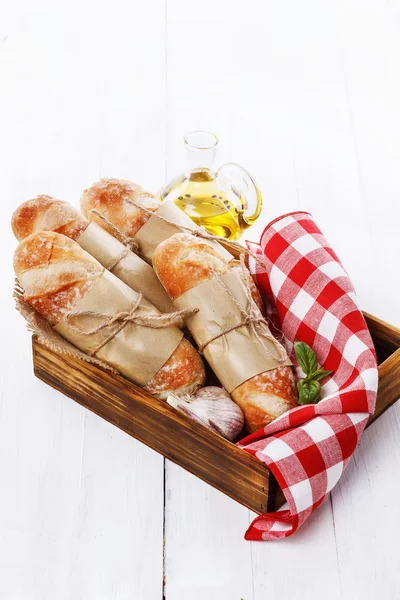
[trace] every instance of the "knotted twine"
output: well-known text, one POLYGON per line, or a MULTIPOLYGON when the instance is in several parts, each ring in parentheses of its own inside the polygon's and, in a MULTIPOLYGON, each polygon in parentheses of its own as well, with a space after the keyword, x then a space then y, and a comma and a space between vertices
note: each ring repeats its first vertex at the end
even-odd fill
MULTIPOLYGON (((129 237, 118 228, 108 219, 101 213, 96 209, 91 209, 89 212, 96 216, 111 229, 116 236, 121 238, 123 244, 129 249, 133 252, 138 255, 140 254, 140 249, 139 244, 135 241, 133 237, 129 237)), ((120 260, 126 256, 127 252, 124 253, 112 266, 106 267, 110 270, 115 267, 120 260)))
POLYGON ((156 329, 166 328, 181 323, 183 318, 190 316, 198 312, 198 308, 185 309, 169 313, 141 315, 135 313, 143 300, 143 295, 140 293, 132 307, 129 311, 123 311, 111 316, 97 311, 93 311, 88 309, 75 311, 71 311, 66 315, 66 319, 72 330, 79 334, 88 336, 93 335, 118 322, 118 327, 111 332, 95 349, 87 353, 89 356, 93 356, 104 346, 116 336, 128 323, 134 323, 140 326, 156 329), (98 325, 86 331, 74 324, 71 319, 86 316, 104 320, 98 325))
POLYGON ((119 373, 116 369, 95 356, 90 356, 75 346, 60 335, 57 331, 53 329, 48 321, 39 313, 34 309, 32 305, 25 301, 24 296, 24 291, 16 278, 15 282, 13 295, 15 302, 17 311, 22 315, 26 322, 27 328, 41 343, 50 350, 59 354, 78 358, 84 361, 102 368, 114 374, 119 373))
MULTIPOLYGON (((179 229, 183 232, 188 233, 196 237, 215 242, 221 243, 221 237, 211 234, 202 226, 198 226, 194 228, 175 223, 144 206, 140 203, 130 198, 124 198, 124 201, 143 211, 147 215, 179 229)), ((108 219, 96 209, 92 209, 90 212, 101 219, 115 234, 121 238, 123 244, 133 251, 136 255, 141 256, 140 247, 133 237, 129 237, 118 228, 108 219)), ((265 267, 264 261, 254 253, 237 242, 230 240, 224 238, 223 245, 238 252, 241 255, 245 255, 253 258, 256 262, 265 267)), ((111 267, 114 268, 118 261, 111 267)))
POLYGON ((166 328, 180 323, 185 316, 190 316, 199 311, 195 308, 185 309, 169 313, 140 315, 135 314, 143 299, 142 293, 139 295, 131 309, 112 316, 91 310, 71 311, 65 317, 72 330, 82 335, 92 335, 115 323, 119 323, 118 327, 114 330, 93 350, 89 352, 84 352, 60 335, 41 314, 36 311, 33 306, 24 299, 24 292, 17 278, 15 282, 13 295, 18 312, 25 318, 28 330, 39 338, 41 342, 50 349, 59 353, 77 357, 117 374, 117 370, 95 356, 97 352, 120 332, 129 321, 141 326, 156 329, 166 328), (85 331, 71 321, 72 317, 87 316, 104 319, 102 323, 89 330, 85 331))
POLYGON ((240 277, 247 293, 247 306, 245 308, 240 304, 235 296, 227 286, 219 274, 213 273, 214 278, 228 295, 238 310, 242 318, 237 324, 224 328, 219 332, 198 346, 199 353, 203 355, 205 349, 210 343, 231 332, 242 327, 249 327, 251 331, 268 356, 280 364, 287 359, 287 354, 284 348, 271 333, 266 322, 253 299, 250 284, 250 275, 246 267, 244 256, 240 255, 240 277), (272 353, 264 341, 269 340, 277 350, 277 356, 272 353))
MULTIPOLYGON (((125 198, 124 200, 140 209, 148 215, 156 218, 168 224, 176 227, 185 232, 197 237, 211 241, 221 243, 221 236, 217 236, 209 233, 203 226, 198 226, 194 229, 190 227, 174 223, 168 219, 150 210, 142 205, 138 202, 129 198, 125 198)), ((224 238, 223 244, 229 248, 236 251, 241 255, 245 255, 251 257, 260 264, 265 267, 265 264, 261 258, 237 242, 230 240, 224 238)))

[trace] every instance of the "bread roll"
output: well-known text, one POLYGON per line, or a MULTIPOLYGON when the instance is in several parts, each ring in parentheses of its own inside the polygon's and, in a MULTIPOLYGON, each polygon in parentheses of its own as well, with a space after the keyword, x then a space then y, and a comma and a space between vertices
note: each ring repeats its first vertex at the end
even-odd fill
MULTIPOLYGON (((84 191, 81 198, 81 208, 83 213, 89 220, 93 220, 120 240, 121 238, 116 231, 111 229, 104 221, 90 211, 94 209, 99 212, 109 221, 121 231, 124 236, 130 238, 134 236, 149 218, 147 214, 123 200, 128 197, 136 200, 153 212, 160 207, 160 203, 150 194, 137 185, 128 181, 113 179, 103 179, 84 191)), ((261 312, 265 315, 265 308, 259 292, 249 272, 250 285, 253 298, 261 312)), ((161 231, 162 238, 158 241, 165 240, 166 234, 170 236, 180 230, 176 228, 161 231)), ((217 242, 212 247, 211 243, 209 248, 220 249, 222 258, 230 255, 217 242)), ((186 226, 196 227, 183 212, 176 208, 181 218, 185 219, 186 226)), ((232 259, 229 264, 236 270, 240 262, 232 259)), ((158 243, 157 241, 147 258, 151 258, 154 250, 158 243)), ((214 249, 213 256, 218 254, 214 249)))
POLYGON ((57 200, 49 196, 41 195, 22 204, 14 211, 12 218, 12 228, 15 236, 20 241, 33 233, 44 231, 52 231, 63 234, 75 241, 101 263, 104 267, 108 268, 118 277, 134 290, 140 293, 162 312, 171 312, 173 309, 171 301, 160 283, 151 266, 128 249, 120 242, 104 230, 86 220, 75 208, 65 201, 57 200), (117 256, 117 262, 113 259, 117 256))
MULTIPOLYGON (((65 236, 52 232, 41 232, 29 236, 22 241, 17 248, 14 257, 14 270, 24 292, 24 299, 49 321, 52 326, 56 326, 69 312, 74 310, 80 300, 87 294, 104 272, 104 268, 75 242, 65 236)), ((144 387, 159 398, 165 398, 172 392, 179 394, 191 393, 203 384, 205 379, 205 370, 200 356, 187 340, 182 340, 169 358, 156 374, 144 387)), ((119 287, 123 286, 128 297, 134 293, 115 277, 119 287)), ((111 279, 115 276, 108 274, 111 279)))
POLYGON ((111 228, 101 219, 91 212, 93 209, 99 212, 119 230, 125 237, 132 238, 146 222, 150 216, 135 206, 123 200, 129 198, 137 201, 148 209, 154 212, 160 205, 156 198, 150 193, 146 191, 140 186, 127 180, 113 179, 102 179, 85 190, 81 197, 81 208, 82 212, 87 219, 95 221, 99 225, 122 242, 124 242, 124 238, 111 228))
POLYGON ((44 231, 53 231, 65 235, 75 241, 79 236, 89 225, 89 221, 83 218, 75 208, 66 202, 57 200, 47 195, 39 195, 35 198, 27 201, 22 204, 14 211, 11 222, 14 235, 20 241, 33 233, 44 231))
MULTIPOLYGON (((160 202, 138 185, 122 180, 111 179, 99 181, 83 192, 81 199, 81 209, 86 218, 94 221, 124 243, 133 242, 138 248, 142 258, 151 264, 154 251, 158 244, 175 234, 183 231, 201 229, 172 201, 160 202)), ((207 242, 215 248, 230 261, 230 253, 214 239, 207 242)))
MULTIPOLYGON (((190 235, 184 234, 176 234, 159 245, 153 256, 153 265, 158 276, 170 297, 174 300, 189 290, 208 280, 213 278, 216 274, 223 275, 228 272, 230 266, 213 248, 190 235)), ((252 432, 263 427, 282 414, 297 404, 297 397, 295 380, 292 367, 283 366, 262 373, 246 381, 237 387, 231 394, 233 399, 241 408, 245 416, 245 426, 248 432, 252 432)), ((244 346, 243 353, 247 352, 244 346)))

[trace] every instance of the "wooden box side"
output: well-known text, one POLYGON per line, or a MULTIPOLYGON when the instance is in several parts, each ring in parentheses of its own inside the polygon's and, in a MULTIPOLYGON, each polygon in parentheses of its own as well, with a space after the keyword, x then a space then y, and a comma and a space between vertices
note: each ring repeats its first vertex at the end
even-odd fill
MULTIPOLYGON (((187 418, 163 402, 158 401, 138 387, 122 377, 109 374, 96 367, 78 359, 52 352, 33 337, 33 358, 35 375, 47 383, 166 457, 258 514, 279 508, 284 502, 283 494, 266 467, 255 458, 244 452, 228 441, 187 418)), ((368 426, 375 420, 400 397, 400 330, 364 312, 378 354, 379 370, 379 386, 375 413, 370 419, 368 426)))
POLYGON ((368 422, 368 426, 372 423, 400 398, 400 329, 399 329, 367 313, 363 313, 365 318, 377 353, 379 380, 378 391, 375 411, 368 422))
POLYGON ((268 504, 269 470, 261 462, 222 437, 181 414, 166 403, 158 400, 121 376, 112 375, 94 366, 76 358, 55 353, 45 346, 34 336, 32 340, 34 371, 35 375, 42 380, 182 467, 250 509, 259 514, 266 512, 268 504))

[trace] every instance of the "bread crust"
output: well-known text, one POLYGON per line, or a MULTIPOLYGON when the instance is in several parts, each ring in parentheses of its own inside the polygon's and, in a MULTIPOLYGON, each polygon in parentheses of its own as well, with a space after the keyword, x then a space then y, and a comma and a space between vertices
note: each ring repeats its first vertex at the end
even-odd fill
MULTIPOLYGON (((78 302, 89 291, 96 280, 105 271, 99 262, 80 247, 77 243, 65 236, 54 232, 47 231, 30 235, 19 244, 14 255, 14 269, 24 291, 24 299, 29 303, 54 326, 69 312, 73 310, 78 302)), ((160 398, 164 398, 170 393, 190 393, 205 383, 205 369, 199 354, 187 340, 182 340, 169 359, 144 388, 160 398)))
POLYGON ((245 427, 249 432, 253 432, 266 426, 283 413, 297 405, 296 383, 292 367, 283 366, 272 370, 266 371, 248 380, 236 388, 232 394, 232 398, 243 410, 245 417, 245 427))
MULTIPOLYGON (((169 296, 174 300, 194 286, 210 279, 210 268, 214 274, 223 275, 232 269, 242 274, 240 267, 240 261, 236 260, 226 261, 213 247, 189 234, 181 234, 173 235, 163 247, 162 259, 157 258, 159 254, 156 249, 153 259, 153 265, 169 296), (185 274, 190 273, 190 278, 185 274)), ((247 274, 247 282, 250 286, 252 297, 260 311, 264 316, 265 308, 260 293, 248 271, 247 274)))
MULTIPOLYGON (((231 266, 209 246, 188 234, 176 234, 156 247, 153 259, 153 266, 159 278, 170 297, 174 300, 187 291, 218 274, 225 274, 231 266)), ((287 366, 283 366, 262 373, 248 380, 236 388, 231 394, 233 399, 241 408, 244 413, 246 430, 252 432, 263 427, 297 404, 297 395, 293 369, 287 366)))
POLYGON ((174 353, 153 378, 143 387, 146 391, 161 399, 166 399, 169 394, 173 391, 177 395, 191 394, 204 384, 206 376, 204 364, 200 356, 193 346, 186 339, 182 339, 174 353))
POLYGON ((86 252, 75 242, 66 236, 53 232, 49 231, 31 234, 22 241, 17 248, 14 255, 14 270, 24 291, 24 298, 53 325, 60 321, 89 290, 97 278, 103 273, 104 269, 93 257, 86 252))
POLYGON ((79 236, 87 227, 89 223, 76 209, 67 202, 59 200, 47 195, 39 195, 35 198, 27 201, 23 203, 14 211, 11 222, 14 235, 20 241, 32 234, 43 231, 53 231, 65 235, 75 241, 79 236))
POLYGON ((189 234, 182 233, 174 235, 160 244, 156 249, 153 256, 153 266, 166 291, 172 300, 176 299, 187 291, 211 278, 212 274, 223 275, 229 271, 230 264, 211 246, 189 234))
POLYGON ((115 226, 124 236, 133 237, 151 216, 133 205, 125 202, 125 198, 136 200, 149 210, 153 212, 161 205, 154 196, 139 185, 126 180, 112 178, 110 179, 102 179, 83 191, 80 202, 83 215, 89 220, 93 220, 100 226, 122 242, 126 240, 100 218, 91 212, 93 209, 97 211, 115 226))

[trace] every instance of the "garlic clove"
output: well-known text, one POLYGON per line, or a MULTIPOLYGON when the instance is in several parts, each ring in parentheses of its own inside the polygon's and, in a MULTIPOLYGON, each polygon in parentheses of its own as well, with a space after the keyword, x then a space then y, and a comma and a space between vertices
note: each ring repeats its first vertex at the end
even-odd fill
POLYGON ((239 406, 235 404, 228 393, 222 388, 215 386, 208 386, 203 388, 198 389, 193 395, 180 397, 174 394, 168 395, 167 402, 176 409, 200 423, 209 429, 218 433, 227 439, 234 440, 242 430, 244 422, 244 416, 239 406))

